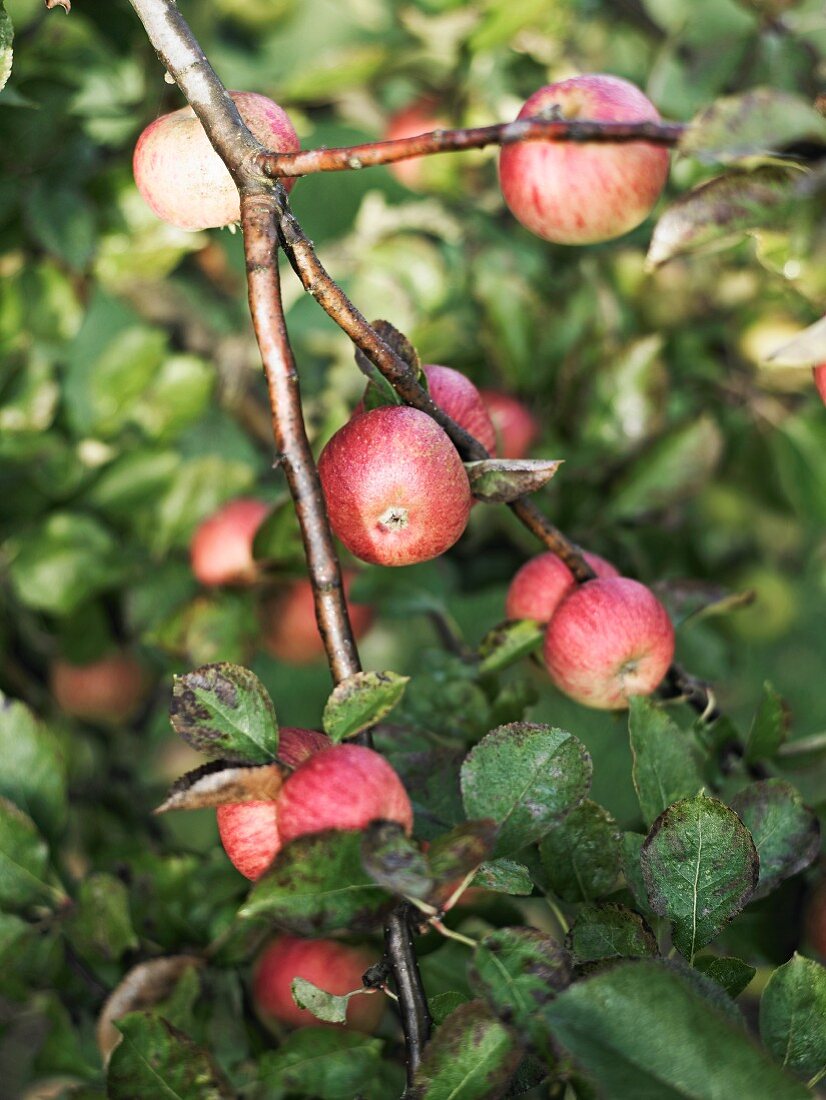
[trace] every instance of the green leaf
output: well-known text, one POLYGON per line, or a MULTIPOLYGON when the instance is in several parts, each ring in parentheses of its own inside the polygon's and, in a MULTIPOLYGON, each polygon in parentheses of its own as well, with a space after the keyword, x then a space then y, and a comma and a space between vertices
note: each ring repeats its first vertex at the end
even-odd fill
POLYGON ((504 622, 487 633, 480 643, 478 652, 480 660, 478 668, 480 675, 485 675, 503 670, 539 648, 544 636, 544 630, 541 624, 533 620, 518 620, 504 622))
POLYGON ((707 482, 717 465, 723 451, 723 436, 717 424, 707 413, 694 418, 691 422, 675 428, 652 444, 629 468, 619 480, 608 507, 611 517, 625 519, 654 512, 693 495, 707 482))
POLYGON ((552 938, 532 928, 508 927, 495 930, 484 937, 475 949, 468 973, 471 989, 484 1000, 495 1016, 529 1038, 546 1053, 550 1053, 544 1026, 538 1018, 538 1011, 561 990, 569 985, 572 977, 571 963, 566 950, 552 938))
MULTIPOLYGON (((280 1042, 277 1050, 263 1055, 258 1062, 258 1080, 271 1096, 272 1090, 279 1089, 277 1096, 296 1095, 311 1096, 323 1100, 351 1100, 366 1089, 377 1074, 383 1045, 382 1040, 349 1031, 315 1028, 302 1028, 288 1035, 280 1042)), ((377 1095, 372 1089, 366 1094, 371 1098, 377 1095)))
POLYGON ((378 672, 356 672, 337 684, 325 705, 323 715, 323 728, 333 742, 340 742, 377 723, 393 709, 401 699, 410 678, 390 671, 378 672))
POLYGON ((11 73, 13 60, 13 25, 10 15, 6 12, 4 0, 0 0, 0 91, 5 86, 11 73))
POLYGON ((514 723, 499 728, 486 735, 470 752, 462 765, 461 786, 465 810, 470 818, 491 818, 500 826, 495 855, 508 855, 537 840, 584 799, 590 787, 592 766, 590 757, 581 742, 567 732, 547 726, 524 723, 514 723))
POLYGON ((470 885, 496 892, 519 896, 529 896, 533 890, 533 882, 528 868, 521 864, 508 859, 498 859, 481 864, 470 885))
POLYGON ((32 186, 25 191, 24 202, 25 216, 33 236, 46 251, 76 270, 82 270, 91 258, 96 242, 96 220, 93 205, 77 188, 44 178, 33 180, 32 186))
POLYGON ((769 682, 764 682, 761 699, 746 740, 745 759, 749 763, 772 758, 788 737, 790 722, 790 712, 786 702, 769 682))
POLYGON ((804 140, 826 142, 826 121, 805 99, 788 92, 770 88, 754 88, 743 94, 719 99, 697 115, 678 145, 683 153, 708 161, 732 163, 754 157, 763 157, 782 150, 785 146, 804 140))
POLYGON ((434 1025, 439 1026, 454 1011, 461 1005, 468 1002, 470 998, 464 994, 453 991, 445 991, 428 1000, 428 1005, 434 1025))
POLYGON ((297 839, 282 849, 271 868, 255 885, 240 913, 245 918, 264 916, 296 935, 319 936, 344 928, 352 932, 373 929, 392 901, 384 891, 378 888, 363 868, 361 856, 362 833, 331 831, 297 839))
POLYGON ((0 691, 0 795, 7 797, 28 814, 44 832, 54 836, 64 824, 66 812, 66 766, 59 742, 48 727, 39 721, 28 707, 21 702, 7 698, 0 691))
POLYGON ((434 889, 434 880, 427 858, 415 842, 407 836, 402 826, 394 822, 379 821, 369 824, 364 833, 362 843, 362 859, 365 870, 374 882, 389 892, 404 897, 426 898, 434 889))
POLYGON ((573 960, 579 966, 610 959, 654 956, 658 954, 657 941, 650 927, 640 914, 619 904, 585 905, 579 912, 569 932, 568 942, 573 960))
POLYGON ((111 1100, 134 1100, 138 1097, 152 1097, 158 1100, 231 1100, 236 1094, 207 1051, 166 1020, 147 1012, 138 1012, 125 1017, 116 1024, 124 1037, 113 1053, 108 1067, 107 1082, 107 1097, 111 1100))
POLYGON ((678 801, 664 811, 654 823, 643 846, 641 861, 649 902, 653 911, 672 920, 674 944, 691 962, 697 950, 712 940, 743 907, 758 886, 759 858, 750 834, 735 812, 719 801, 701 794, 694 798, 678 801))
POLYGON ((292 979, 291 988, 293 999, 298 1007, 309 1011, 318 1019, 329 1023, 340 1024, 345 1024, 349 994, 339 995, 329 993, 321 989, 306 979, 298 977, 292 979))
POLYGON ((661 215, 654 229, 646 259, 647 270, 654 270, 675 256, 705 248, 712 244, 718 246, 737 241, 750 228, 775 225, 788 219, 790 205, 795 201, 794 182, 801 177, 801 173, 791 174, 789 170, 776 167, 763 167, 750 172, 732 172, 703 183, 677 197, 661 215))
POLYGON ((644 822, 649 824, 672 803, 681 798, 694 796, 704 784, 698 767, 690 735, 684 732, 675 724, 662 707, 658 707, 641 695, 630 698, 629 715, 629 734, 633 760, 632 776, 644 822))
POLYGON ((210 757, 250 763, 267 763, 275 759, 278 746, 278 728, 274 705, 265 687, 252 671, 237 665, 222 663, 204 666, 175 679, 170 714, 172 724, 178 734, 194 748, 210 757))
POLYGON ((436 884, 457 886, 462 879, 481 865, 486 858, 490 856, 496 842, 497 831, 494 821, 487 820, 463 822, 433 841, 428 852, 428 858, 436 884))
POLYGON ((646 888, 643 876, 641 862, 641 851, 646 838, 642 835, 631 831, 623 833, 623 844, 622 869, 627 888, 631 891, 638 909, 645 914, 650 913, 646 888))
POLYGON ((471 1001, 460 1006, 446 1018, 428 1044, 414 1078, 413 1089, 417 1100, 493 1100, 504 1095, 508 1082, 518 1066, 522 1053, 511 1032, 493 1017, 481 1001, 471 1001))
POLYGON ((695 969, 714 981, 724 989, 731 998, 736 998, 746 987, 751 981, 756 973, 756 969, 738 958, 730 956, 722 956, 709 955, 695 958, 694 965, 695 969))
POLYGON ((774 1100, 803 1100, 809 1093, 770 1062, 735 1022, 719 1011, 694 989, 687 979, 662 963, 643 960, 623 963, 573 985, 544 1007, 543 1014, 555 1037, 596 1084, 605 1100, 714 1100, 725 1097, 770 1097, 774 1100))
POLYGON ((531 459, 490 459, 466 462, 465 466, 474 498, 485 503, 509 503, 536 491, 550 481, 561 465, 561 460, 531 459))
POLYGON ((49 857, 48 847, 38 832, 34 822, 22 811, 7 799, 0 797, 0 907, 12 911, 25 910, 37 903, 53 902, 61 897, 61 892, 50 884, 48 871, 49 857))
POLYGON ((611 892, 616 888, 620 872, 622 845, 621 834, 612 816, 602 807, 590 800, 586 800, 549 831, 541 841, 540 850, 543 865, 553 892, 562 899, 573 902, 591 901, 611 892))
POLYGON ((123 558, 114 536, 97 521, 86 515, 66 513, 53 513, 36 529, 21 539, 10 568, 10 576, 18 597, 31 608, 66 616, 95 595, 115 586, 123 577, 123 558))
POLYGON ((73 947, 82 958, 93 961, 107 961, 119 959, 125 951, 138 947, 138 940, 132 925, 127 888, 120 880, 109 874, 100 872, 89 875, 81 884, 75 904, 66 926, 66 933, 73 947))
POLYGON ((753 899, 764 897, 781 883, 813 862, 820 851, 820 826, 816 815, 804 805, 799 793, 791 784, 780 779, 769 779, 753 783, 734 796, 730 802, 731 808, 737 813, 751 833, 760 861, 759 878, 753 899))
POLYGON ((760 1034, 765 1045, 778 1062, 800 1076, 807 1078, 821 1073, 826 1067, 826 968, 819 963, 795 953, 791 960, 776 969, 769 979, 761 998, 760 1007, 760 1034))

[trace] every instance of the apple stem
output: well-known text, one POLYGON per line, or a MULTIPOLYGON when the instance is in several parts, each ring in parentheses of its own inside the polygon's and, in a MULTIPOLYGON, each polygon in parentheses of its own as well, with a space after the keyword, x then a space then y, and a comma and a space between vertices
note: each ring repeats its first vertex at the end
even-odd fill
POLYGON ((304 150, 296 153, 266 152, 259 154, 256 160, 261 170, 270 178, 293 177, 322 172, 353 170, 392 163, 420 156, 536 141, 608 143, 612 144, 644 141, 649 144, 668 147, 676 146, 688 128, 683 124, 648 121, 623 122, 533 117, 510 122, 465 129, 439 129, 419 135, 346 147, 304 150))

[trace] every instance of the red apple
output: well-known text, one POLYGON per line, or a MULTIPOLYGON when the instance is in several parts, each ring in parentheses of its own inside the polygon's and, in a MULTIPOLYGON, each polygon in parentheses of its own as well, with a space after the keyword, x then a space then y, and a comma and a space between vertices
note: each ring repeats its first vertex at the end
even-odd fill
POLYGON ((253 556, 253 544, 256 533, 269 511, 269 505, 259 500, 240 498, 225 505, 199 525, 192 539, 190 549, 191 564, 194 575, 203 585, 210 586, 229 584, 251 584, 258 578, 258 568, 253 556))
POLYGON ((466 526, 472 502, 469 483, 461 458, 445 432, 426 414, 405 406, 386 406, 355 416, 330 439, 319 458, 319 472, 333 532, 356 557, 375 564, 399 566, 431 559, 446 551, 458 540, 466 526))
MULTIPOLYGON (((534 557, 522 566, 513 577, 506 598, 506 615, 508 619, 534 619, 544 623, 548 622, 562 599, 576 583, 572 573, 556 554, 548 552, 534 557)), ((612 564, 595 554, 586 551, 583 556, 598 577, 619 577, 619 572, 612 564)))
MULTIPOLYGON (((254 882, 269 868, 282 845, 278 827, 278 800, 263 800, 226 804, 218 807, 216 813, 220 839, 229 859, 240 873, 254 882)), ((329 739, 318 731, 298 728, 284 727, 280 729, 278 761, 294 769, 313 754, 330 747, 329 739)))
POLYGON ((814 367, 813 372, 814 382, 822 400, 826 405, 826 363, 814 367))
POLYGON ((561 691, 584 705, 601 709, 619 709, 628 707, 628 696, 650 694, 660 683, 672 660, 674 651, 674 630, 665 608, 647 587, 629 578, 608 577, 590 581, 578 586, 559 604, 548 625, 544 646, 544 656, 552 681, 561 691))
MULTIPOLYGON (((429 97, 423 97, 391 115, 383 140, 395 140, 414 136, 440 129, 447 128, 447 123, 436 114, 437 101, 429 97)), ((432 158, 416 157, 388 164, 389 170, 399 181, 412 190, 418 190, 425 182, 427 162, 432 158)))
MULTIPOLYGON (((508 145, 500 152, 499 173, 503 196, 511 211, 526 228, 544 239, 558 243, 580 245, 610 240, 631 230, 647 217, 664 187, 668 172, 668 150, 647 143, 609 144, 539 141, 508 145)), ((517 118, 528 118, 554 109, 562 120, 584 119, 611 122, 660 121, 658 111, 638 88, 622 79, 605 75, 583 75, 542 87, 527 100, 517 118)))
POLYGON ((540 424, 524 403, 508 394, 492 390, 481 390, 480 395, 489 412, 498 440, 498 454, 507 459, 520 459, 525 457, 540 434, 540 424))
MULTIPOLYGON (((378 961, 377 953, 329 940, 310 940, 282 934, 267 945, 257 960, 253 978, 253 998, 258 1011, 264 1019, 271 1019, 292 1027, 313 1026, 340 1026, 324 1024, 308 1011, 297 1006, 292 996, 291 985, 294 978, 303 978, 329 993, 342 995, 361 988, 363 974, 378 961)), ((384 997, 380 994, 366 994, 350 998, 347 1007, 347 1026, 366 1033, 374 1032, 384 1009, 384 997)))
MULTIPOLYGON (((136 145, 133 158, 134 179, 141 195, 159 218, 184 230, 196 230, 226 226, 240 220, 240 204, 238 190, 223 162, 213 148, 192 108, 188 106, 158 118, 143 131, 136 145)), ((279 105, 264 96, 249 92, 231 92, 232 97, 252 134, 269 150, 294 153, 300 149, 300 142, 288 117, 279 105)), ((284 185, 289 189, 295 180, 285 178, 284 185)))
MULTIPOLYGON (((312 588, 309 580, 301 579, 292 583, 265 601, 262 610, 262 619, 264 631, 263 643, 268 652, 282 662, 293 665, 303 665, 324 657, 325 652, 316 619, 312 588)), ((351 604, 348 598, 347 603, 350 620, 354 635, 357 639, 367 632, 374 618, 373 609, 365 604, 351 604)), ((345 597, 349 597, 349 590, 355 577, 355 573, 344 571, 343 578, 345 597)))
POLYGON ((299 837, 330 829, 361 830, 372 820, 385 820, 399 822, 409 834, 412 830, 413 812, 409 799, 400 779, 390 764, 380 754, 362 746, 347 743, 333 746, 308 758, 285 782, 279 798, 279 828, 282 842, 286 843, 299 837))
POLYGON ((107 724, 115 724, 129 721, 139 710, 147 695, 149 680, 145 668, 132 656, 124 652, 114 652, 87 664, 77 665, 57 658, 50 667, 50 687, 56 702, 65 713, 81 718, 107 724))
POLYGON ((427 379, 429 391, 435 402, 458 424, 483 444, 490 454, 496 454, 496 434, 493 422, 477 387, 459 371, 448 367, 437 365, 424 365, 423 370, 427 379))

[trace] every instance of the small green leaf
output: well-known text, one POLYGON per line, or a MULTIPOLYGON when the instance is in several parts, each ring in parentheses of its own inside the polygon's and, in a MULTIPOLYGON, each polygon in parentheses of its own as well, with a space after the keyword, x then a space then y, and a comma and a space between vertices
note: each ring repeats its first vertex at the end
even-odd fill
POLYGON ((240 913, 245 918, 264 916, 293 934, 308 936, 323 935, 341 929, 354 931, 372 930, 392 903, 390 896, 378 887, 363 869, 361 854, 362 833, 331 831, 299 838, 282 849, 271 868, 255 885, 240 913))
POLYGON ((735 957, 709 955, 695 958, 694 965, 695 969, 714 981, 724 989, 731 998, 736 998, 749 984, 756 973, 756 969, 752 966, 735 957))
POLYGON ((208 1052, 166 1020, 147 1012, 138 1012, 119 1020, 116 1025, 125 1037, 112 1054, 107 1074, 107 1097, 111 1100, 133 1100, 137 1097, 155 1097, 159 1100, 231 1100, 236 1094, 208 1052))
POLYGON ((521 864, 505 858, 482 863, 470 884, 475 887, 480 887, 495 892, 518 896, 529 896, 533 891, 533 882, 528 868, 521 864))
POLYGON ((697 115, 678 145, 682 153, 708 161, 732 163, 754 157, 763 157, 782 150, 785 146, 804 140, 826 142, 826 120, 803 98, 788 92, 770 88, 754 88, 740 95, 721 98, 697 115))
POLYGON ((302 1028, 288 1035, 280 1042, 277 1050, 263 1054, 258 1063, 258 1081, 263 1088, 274 1095, 299 1095, 326 1100, 350 1100, 368 1088, 367 1096, 372 1100, 378 1095, 368 1085, 377 1077, 383 1044, 382 1040, 341 1029, 302 1028))
POLYGON ((400 701, 410 678, 390 671, 378 672, 356 672, 337 684, 325 704, 322 723, 325 731, 333 742, 340 742, 377 723, 389 713, 400 701))
POLYGON ((468 1002, 470 998, 466 995, 455 991, 445 991, 428 1000, 428 1005, 434 1025, 439 1026, 454 1011, 461 1005, 468 1002))
POLYGON ((791 784, 779 779, 769 779, 751 784, 732 798, 730 804, 751 833, 760 861, 758 885, 753 895, 754 899, 765 897, 781 883, 813 862, 820 850, 820 826, 816 815, 804 805, 798 792, 791 784))
POLYGON ((611 815, 602 807, 590 800, 586 800, 551 829, 542 839, 540 846, 542 862, 553 892, 564 900, 574 902, 591 901, 611 892, 616 887, 620 872, 622 844, 620 831, 611 815))
POLYGON ((362 859, 365 870, 372 880, 384 889, 401 897, 426 898, 434 889, 434 880, 426 857, 415 842, 407 836, 402 826, 394 822, 379 821, 369 824, 364 833, 362 843, 362 859))
POLYGON ((725 1097, 769 1097, 773 1100, 805 1100, 809 1092, 775 1066, 738 1025, 697 992, 688 979, 665 964, 651 959, 620 963, 583 981, 576 982, 543 1008, 543 1014, 556 1040, 569 1051, 581 1068, 598 1087, 603 1100, 709 1100, 725 1097))
POLYGON ((692 962, 697 950, 712 940, 743 907, 751 897, 757 885, 759 870, 759 858, 750 834, 735 812, 719 801, 701 794, 694 798, 678 801, 664 811, 654 823, 643 846, 641 861, 649 902, 653 911, 672 920, 674 945, 692 962))
POLYGON ((138 947, 138 939, 132 926, 127 888, 120 880, 109 874, 100 872, 88 876, 81 885, 74 908, 66 925, 66 933, 73 947, 82 958, 93 961, 109 961, 119 959, 125 951, 138 947))
POLYGON ((796 954, 788 962, 776 969, 769 979, 762 996, 760 1006, 760 1031, 763 1042, 778 1062, 795 1073, 805 1078, 821 1073, 826 1065, 826 968, 815 961, 796 954))
POLYGON ((541 647, 544 631, 542 625, 534 620, 516 620, 504 622, 487 633, 480 643, 478 652, 480 660, 479 665, 479 674, 485 675, 503 670, 541 647))
POLYGON ((0 907, 12 911, 22 911, 37 903, 52 901, 60 898, 60 892, 50 885, 48 872, 49 856, 48 847, 31 819, 9 800, 0 797, 0 907))
POLYGON ((780 696, 769 682, 765 681, 760 702, 746 740, 745 759, 749 763, 772 758, 788 737, 790 722, 790 713, 786 701, 780 696))
POLYGON ((413 1088, 417 1100, 492 1100, 503 1095, 508 1082, 518 1066, 522 1053, 511 1032, 493 1017, 482 1001, 470 1001, 460 1006, 446 1018, 429 1042, 414 1077, 413 1088))
POLYGON ((499 728, 486 735, 470 752, 462 765, 461 783, 464 806, 469 818, 492 818, 500 826, 495 855, 507 855, 539 839, 587 796, 590 785, 592 769, 591 759, 581 742, 567 732, 547 726, 524 723, 514 723, 499 728))
POLYGON ((66 766, 59 742, 49 728, 39 721, 26 704, 7 698, 0 692, 0 795, 7 797, 32 817, 38 826, 50 835, 56 833, 63 825, 66 813, 66 766))
POLYGON ((585 905, 579 912, 568 936, 568 943, 574 963, 581 966, 609 959, 654 956, 658 954, 657 941, 650 927, 640 914, 619 904, 585 905))
POLYGON ((646 915, 650 913, 646 889, 641 866, 641 852, 645 839, 643 835, 633 832, 624 832, 623 839, 622 869, 627 888, 631 891, 638 909, 646 915))
POLYGON ((33 181, 32 186, 26 190, 24 198, 25 217, 33 236, 46 251, 76 270, 82 270, 91 258, 95 246, 97 231, 94 207, 82 192, 73 187, 43 178, 33 181))
POLYGON ((630 698, 629 715, 629 734, 633 760, 632 776, 644 822, 649 824, 677 799, 694 796, 703 785, 693 748, 691 735, 680 730, 663 708, 657 706, 641 695, 630 698))
POLYGON ((0 0, 0 91, 5 86, 11 73, 13 60, 13 25, 10 15, 6 12, 4 0, 0 0))
POLYGON ((291 990, 294 1001, 299 1008, 305 1009, 318 1019, 330 1023, 345 1024, 349 998, 349 994, 339 995, 328 993, 304 978, 296 977, 291 981, 291 990))
POLYGON ((531 459, 504 459, 493 458, 464 463, 474 498, 485 503, 509 503, 536 491, 550 481, 561 465, 561 460, 531 459))
POLYGON ((495 1016, 527 1036, 545 1052, 549 1052, 546 1029, 538 1018, 538 1010, 571 982, 572 974, 571 962, 566 950, 549 936, 532 928, 506 927, 491 932, 478 944, 469 967, 468 977, 471 989, 484 1000, 495 1016))
POLYGON ((194 748, 211 757, 251 763, 267 763, 275 759, 278 746, 278 728, 274 706, 264 686, 255 674, 241 666, 225 663, 207 665, 175 679, 170 713, 172 724, 178 734, 194 748))

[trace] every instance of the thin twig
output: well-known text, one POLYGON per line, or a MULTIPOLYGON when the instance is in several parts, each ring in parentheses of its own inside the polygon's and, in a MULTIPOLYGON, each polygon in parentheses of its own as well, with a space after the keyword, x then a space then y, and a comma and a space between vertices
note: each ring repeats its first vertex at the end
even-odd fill
POLYGON ((491 145, 502 146, 519 143, 540 141, 582 143, 627 143, 641 141, 656 145, 669 147, 677 145, 687 128, 684 124, 651 122, 605 122, 590 120, 566 120, 538 116, 510 122, 466 129, 440 129, 415 136, 330 149, 322 148, 292 153, 266 152, 257 157, 257 164, 266 175, 273 177, 292 177, 321 172, 352 170, 392 163, 419 156, 481 148, 491 145))

